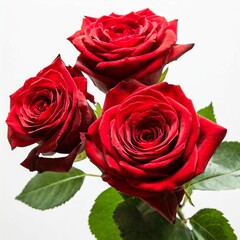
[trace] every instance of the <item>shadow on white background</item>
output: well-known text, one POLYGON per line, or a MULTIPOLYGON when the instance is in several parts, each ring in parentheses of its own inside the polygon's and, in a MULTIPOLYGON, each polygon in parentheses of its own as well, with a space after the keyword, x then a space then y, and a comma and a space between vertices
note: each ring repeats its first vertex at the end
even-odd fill
MULTIPOLYGON (((240 141, 240 39, 240 31, 239 27, 240 19, 240 5, 237 0, 226 1, 157 0, 148 1, 126 0, 117 1, 107 0, 90 0, 86 1, 74 0, 2 0, 0 4, 0 32, 1 51, 0 80, 1 133, 0 190, 0 238, 4 240, 13 240, 22 239, 26 240, 75 239, 90 240, 94 239, 89 230, 87 221, 89 212, 97 195, 109 186, 98 178, 86 178, 82 188, 68 203, 60 207, 46 211, 35 210, 14 199, 21 191, 25 185, 35 173, 31 173, 19 165, 32 147, 11 151, 10 146, 7 141, 7 130, 5 121, 9 108, 9 95, 22 86, 25 80, 37 74, 39 70, 50 64, 55 58, 60 53, 66 64, 73 65, 79 52, 65 39, 80 28, 82 19, 85 15, 96 17, 113 13, 124 14, 148 7, 158 15, 165 16, 168 20, 179 19, 178 32, 178 43, 195 43, 194 49, 184 55, 176 62, 170 64, 167 81, 176 84, 180 84, 188 97, 192 99, 197 109, 204 107, 212 101, 215 107, 215 113, 219 124, 224 126, 229 130, 225 140, 240 141)), ((188 206, 186 210, 186 216, 190 216, 200 209, 206 207, 220 209, 228 219, 240 238, 240 190, 212 192, 197 192, 192 196, 196 208, 188 206)), ((98 173, 98 169, 86 160, 75 165, 88 173, 98 173)), ((99 102, 103 102, 103 95, 89 82, 90 92, 94 94, 99 102)))

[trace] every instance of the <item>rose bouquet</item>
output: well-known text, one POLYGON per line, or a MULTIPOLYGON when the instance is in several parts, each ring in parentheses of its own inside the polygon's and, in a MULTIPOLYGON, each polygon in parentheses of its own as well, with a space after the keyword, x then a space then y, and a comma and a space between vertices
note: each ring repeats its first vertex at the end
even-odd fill
POLYGON ((35 145, 21 165, 30 170, 38 172, 16 198, 34 208, 45 210, 58 206, 70 199, 81 187, 85 177, 90 176, 74 166, 74 162, 88 159, 101 170, 101 179, 111 186, 98 196, 89 216, 90 229, 97 239, 180 239, 237 239, 226 218, 217 209, 203 209, 188 219, 184 218, 183 208, 186 203, 195 204, 190 200, 194 190, 221 190, 238 188, 236 159, 240 159, 240 145, 236 142, 222 142, 226 134, 226 129, 216 123, 212 104, 198 111, 179 85, 170 84, 165 80, 168 70, 166 65, 180 57, 192 48, 195 44, 177 44, 177 20, 169 21, 148 9, 123 15, 112 14, 98 18, 84 17, 81 28, 67 39, 79 50, 79 55, 74 66, 66 66, 60 55, 50 64, 33 77, 26 80, 23 86, 10 96, 10 111, 6 121, 8 125, 8 139, 12 148, 35 145), (106 94, 104 103, 102 107, 95 101, 95 97, 87 90, 87 76, 91 79, 96 87, 106 94))

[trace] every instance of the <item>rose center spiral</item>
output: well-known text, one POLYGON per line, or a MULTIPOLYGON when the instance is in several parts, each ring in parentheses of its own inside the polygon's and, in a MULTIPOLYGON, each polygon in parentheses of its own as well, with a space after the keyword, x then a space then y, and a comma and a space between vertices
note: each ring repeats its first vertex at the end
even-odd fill
POLYGON ((144 130, 141 135, 141 139, 144 141, 150 141, 154 140, 156 136, 155 136, 153 132, 149 130, 144 130))
POLYGON ((42 100, 40 100, 34 104, 33 109, 34 113, 36 114, 40 114, 44 112, 47 108, 49 105, 46 101, 42 100))
POLYGON ((125 38, 132 35, 133 33, 134 35, 134 33, 133 29, 129 28, 126 24, 120 24, 112 26, 109 28, 109 32, 108 32, 110 37, 114 39, 120 39, 125 38))

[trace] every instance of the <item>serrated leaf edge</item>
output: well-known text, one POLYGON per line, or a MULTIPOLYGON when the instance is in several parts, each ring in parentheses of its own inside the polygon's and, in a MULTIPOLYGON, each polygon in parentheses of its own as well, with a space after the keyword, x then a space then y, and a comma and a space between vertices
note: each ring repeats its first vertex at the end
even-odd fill
MULTIPOLYGON (((99 194, 95 200, 93 205, 90 211, 90 213, 88 217, 88 225, 90 230, 92 234, 93 235, 97 238, 96 234, 91 230, 93 230, 92 228, 92 224, 90 224, 90 217, 92 213, 93 215, 93 210, 97 201, 101 194, 103 194, 103 192, 104 192, 111 189, 112 187, 105 189, 104 191, 99 194)), ((120 204, 125 201, 123 197, 121 200, 122 201, 117 202, 117 204, 114 204, 114 203, 107 206, 107 209, 112 207, 112 206, 116 205, 116 207, 113 212, 114 215, 114 212, 119 204, 120 204)), ((112 217, 113 222, 116 226, 116 230, 117 228, 119 232, 119 238, 121 238, 120 233, 121 235, 121 232, 116 224, 114 219, 112 214, 111 218, 112 217)), ((102 213, 100 212, 98 212, 98 215, 102 213)), ((104 211, 103 209, 102 211, 104 211)), ((98 236, 99 238, 99 235, 98 236)))
MULTIPOLYGON (((206 118, 211 121, 215 123, 217 123, 216 115, 215 115, 213 103, 211 101, 209 105, 198 110, 197 113, 203 117, 206 118), (204 116, 200 113, 201 111, 209 108, 210 106, 212 110, 211 113, 213 115, 213 119, 210 119, 204 116)), ((209 110, 208 111, 209 113, 209 110)))
MULTIPOLYGON (((220 211, 216 209, 212 208, 205 208, 200 210, 191 217, 189 218, 190 222, 190 223, 192 226, 191 222, 193 222, 199 227, 200 227, 201 230, 204 230, 204 232, 209 233, 213 240, 220 240, 218 239, 217 239, 209 232, 204 229, 206 228, 201 227, 203 226, 197 223, 197 222, 193 220, 193 217, 197 215, 202 211, 210 210, 211 212, 211 210, 215 211, 219 214, 220 214, 222 218, 226 221, 225 224, 227 224, 230 229, 232 230, 232 234, 236 237, 236 240, 237 240, 237 238, 235 234, 234 230, 231 226, 228 219, 224 217, 224 214, 220 211)), ((213 225, 217 225, 215 224, 210 224, 208 225, 207 226, 213 225)), ((207 213, 208 215, 211 213, 207 213)), ((204 216, 199 216, 202 217, 204 216)), ((210 240, 212 239, 207 239, 210 240)))
POLYGON ((86 176, 86 174, 81 174, 83 175, 79 175, 72 177, 60 180, 61 181, 54 182, 50 184, 44 186, 40 188, 35 189, 32 191, 28 192, 24 192, 24 191, 17 196, 16 197, 17 200, 19 200, 20 195, 21 197, 27 195, 27 194, 35 192, 40 191, 43 189, 56 185, 66 182, 71 181, 78 178, 82 178, 86 176))
MULTIPOLYGON (((218 239, 217 239, 209 232, 203 227, 201 227, 203 226, 199 224, 195 221, 191 220, 193 222, 202 230, 204 230, 204 232, 211 236, 213 240, 220 240, 218 239)), ((211 225, 215 225, 217 224, 213 224, 211 225)), ((207 239, 210 240, 212 239, 207 239)))

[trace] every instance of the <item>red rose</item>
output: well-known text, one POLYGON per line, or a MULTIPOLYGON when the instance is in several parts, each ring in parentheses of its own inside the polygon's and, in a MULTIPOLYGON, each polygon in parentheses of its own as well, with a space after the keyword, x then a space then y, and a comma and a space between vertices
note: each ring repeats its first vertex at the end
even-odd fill
POLYGON ((25 160, 22 165, 32 171, 36 170, 40 172, 47 171, 68 171, 71 167, 76 155, 85 148, 85 135, 89 126, 94 120, 94 115, 86 100, 86 97, 93 101, 93 97, 87 93, 87 80, 82 76, 78 77, 74 77, 75 73, 70 67, 66 68, 59 55, 53 63, 38 73, 36 77, 29 78, 20 89, 10 96, 10 111, 6 121, 8 125, 8 138, 12 148, 27 146, 37 142, 40 145, 33 149, 25 160), (56 152, 69 154, 68 156, 59 158, 46 158, 39 155, 41 154, 51 154, 56 152))
POLYGON ((102 170, 102 178, 118 190, 123 193, 133 196, 137 196, 159 211, 163 216, 171 222, 174 222, 176 217, 176 209, 184 194, 183 185, 204 171, 209 160, 220 143, 223 139, 226 133, 226 129, 198 115, 194 109, 191 101, 185 95, 179 86, 171 85, 165 82, 153 85, 148 87, 134 80, 126 82, 121 82, 107 93, 102 115, 90 127, 88 131, 86 145, 86 150, 90 160, 102 170))
POLYGON ((157 15, 148 9, 136 12, 132 12, 126 15, 118 15, 113 13, 108 16, 103 16, 99 18, 88 17, 84 17, 81 29, 68 38, 81 53, 78 58, 75 67, 88 74, 98 88, 105 92, 116 85, 120 81, 133 78, 147 85, 151 85, 159 80, 163 67, 170 62, 176 59, 193 47, 193 44, 179 45, 176 44, 177 38, 177 20, 167 22, 165 18, 157 15))

